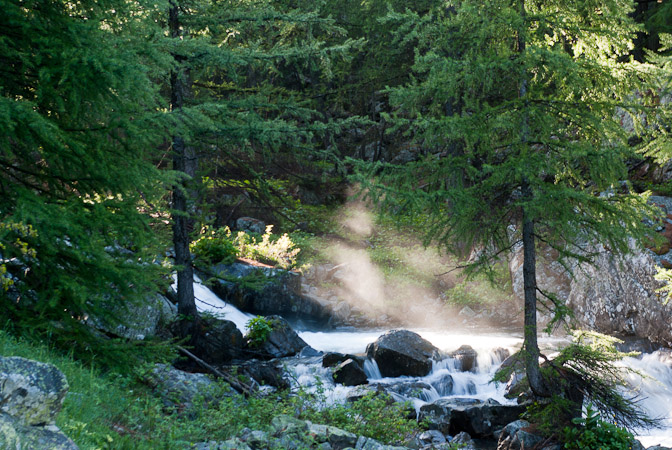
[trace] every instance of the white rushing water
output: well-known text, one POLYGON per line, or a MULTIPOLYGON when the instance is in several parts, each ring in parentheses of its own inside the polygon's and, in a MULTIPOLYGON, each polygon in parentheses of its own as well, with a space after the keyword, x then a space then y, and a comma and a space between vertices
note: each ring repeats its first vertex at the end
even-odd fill
MULTIPOLYGON (((468 332, 458 331, 453 332, 410 328, 444 352, 450 352, 464 345, 471 345, 478 353, 478 363, 475 372, 462 372, 458 369, 456 360, 451 358, 435 362, 431 372, 424 377, 383 378, 374 361, 366 360, 364 369, 371 383, 392 384, 417 382, 429 387, 414 390, 415 397, 411 398, 394 394, 400 400, 409 399, 418 410, 421 406, 443 397, 473 398, 483 400, 491 398, 503 403, 513 403, 504 397, 504 386, 490 381, 501 362, 495 349, 504 348, 513 353, 522 344, 522 336, 516 333, 491 331, 468 332)), ((636 358, 625 358, 623 364, 645 374, 644 378, 634 375, 629 378, 631 389, 637 393, 642 400, 642 405, 651 417, 661 419, 662 429, 638 430, 637 437, 646 448, 655 445, 672 446, 672 357, 662 352, 655 352, 636 358)), ((330 369, 322 368, 319 357, 312 360, 297 360, 288 367, 293 375, 292 384, 313 392, 323 392, 326 404, 344 401, 346 397, 360 388, 334 384, 330 369)), ((320 351, 353 354, 363 354, 368 344, 374 341, 387 330, 343 331, 304 331, 298 333, 310 346, 320 351)), ((195 277, 194 289, 198 309, 232 321, 244 333, 246 324, 254 315, 242 312, 223 301, 195 277)), ((567 340, 563 338, 540 338, 540 346, 548 351, 563 345, 567 340)))
MULTIPOLYGON (((197 308, 201 312, 206 312, 214 316, 234 322, 239 330, 245 335, 246 329, 246 325, 249 320, 255 317, 254 315, 242 312, 230 304, 223 301, 213 292, 206 286, 202 282, 198 276, 194 276, 194 294, 197 308)), ((173 275, 173 289, 177 289, 176 275, 173 275)))

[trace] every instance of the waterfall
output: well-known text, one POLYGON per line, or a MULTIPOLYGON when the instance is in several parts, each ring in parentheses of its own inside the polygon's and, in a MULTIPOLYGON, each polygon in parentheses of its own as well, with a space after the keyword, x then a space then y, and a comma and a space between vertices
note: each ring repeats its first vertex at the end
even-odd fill
MULTIPOLYGON (((433 362, 431 373, 424 377, 383 378, 375 361, 366 359, 364 369, 370 382, 400 386, 392 394, 397 400, 409 400, 417 410, 422 406, 442 398, 458 397, 485 400, 492 398, 501 403, 515 403, 504 397, 504 386, 490 381, 502 362, 503 353, 497 349, 505 348, 512 349, 520 345, 523 337, 509 333, 483 333, 475 334, 443 332, 432 330, 413 330, 442 350, 447 351, 456 350, 461 344, 470 344, 477 352, 477 366, 472 372, 462 372, 458 361, 452 357, 433 362)), ((630 388, 642 398, 641 404, 651 417, 661 419, 663 428, 650 430, 636 430, 637 437, 646 447, 657 445, 672 446, 672 354, 668 351, 659 351, 636 358, 624 358, 623 364, 645 374, 644 378, 633 375, 629 377, 630 388)), ((296 359, 286 365, 292 375, 290 381, 294 388, 300 387, 309 392, 323 393, 325 406, 344 401, 347 396, 358 389, 334 384, 330 369, 322 368, 320 358, 309 360, 296 359)), ((309 345, 318 350, 354 354, 364 353, 367 344, 373 342, 387 330, 351 330, 326 332, 304 331, 298 333, 309 345)), ((198 277, 194 277, 194 290, 198 309, 234 322, 243 333, 246 323, 255 316, 240 311, 223 301, 204 285, 198 277)), ((566 340, 558 338, 543 338, 539 343, 552 348, 566 340)))
MULTIPOLYGON (((220 318, 234 322, 239 330, 245 335, 246 329, 246 325, 249 320, 255 317, 254 315, 242 312, 233 306, 223 301, 206 286, 202 282, 198 276, 194 276, 194 294, 197 308, 199 312, 205 312, 220 318)), ((176 276, 174 273, 172 287, 177 290, 176 280, 176 276)))

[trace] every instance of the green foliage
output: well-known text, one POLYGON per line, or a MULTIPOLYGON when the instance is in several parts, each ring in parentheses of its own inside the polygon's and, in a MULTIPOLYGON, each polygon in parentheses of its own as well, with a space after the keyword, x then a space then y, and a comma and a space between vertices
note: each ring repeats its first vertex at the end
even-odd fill
POLYGON ((536 401, 528 406, 522 416, 523 418, 533 424, 540 435, 548 437, 557 435, 558 430, 570 424, 573 419, 573 413, 580 410, 580 405, 577 407, 575 403, 560 395, 553 395, 548 399, 541 401, 536 401))
POLYGON ((239 256, 248 258, 265 263, 273 264, 285 269, 292 269, 296 263, 297 254, 302 250, 296 248, 290 237, 286 233, 279 237, 272 235, 272 225, 268 225, 260 240, 251 233, 239 231, 233 239, 234 245, 238 248, 239 256))
POLYGON ((408 418, 409 410, 411 406, 407 404, 396 403, 388 394, 374 393, 369 393, 363 397, 351 403, 331 405, 327 405, 324 396, 318 392, 317 397, 303 404, 303 408, 298 417, 318 423, 326 423, 356 434, 371 437, 385 443, 393 443, 400 444, 407 440, 418 428, 417 422, 408 418))
POLYGON ((83 324, 86 317, 105 317, 111 314, 102 302, 123 303, 157 289, 164 271, 156 257, 160 250, 151 225, 167 179, 150 161, 151 152, 162 142, 166 125, 157 111, 162 105, 153 76, 166 66, 167 55, 158 52, 154 23, 145 14, 156 2, 88 1, 74 3, 37 0, 29 3, 4 2, 0 28, 13 31, 2 36, 0 76, 0 234, 5 287, 9 275, 14 282, 11 297, 0 291, 0 307, 16 327, 78 345, 87 350, 99 339, 83 324))
POLYGON ((297 247, 288 234, 279 236, 271 234, 273 226, 269 225, 262 236, 243 231, 238 232, 234 235, 227 226, 213 231, 206 226, 199 238, 192 242, 190 248, 203 263, 210 264, 222 263, 227 264, 233 263, 238 257, 247 258, 264 263, 269 264, 285 269, 291 269, 295 267, 298 253, 302 250, 297 247))
POLYGON ((259 347, 264 344, 276 325, 276 321, 260 316, 256 317, 251 319, 246 324, 247 331, 246 337, 249 341, 252 347, 259 347))
POLYGON ((206 227, 199 238, 192 242, 189 249, 203 262, 207 264, 229 264, 234 263, 238 255, 238 249, 232 241, 230 230, 226 227, 211 231, 206 227))
POLYGON ((211 393, 218 401, 206 402, 202 397, 195 399, 193 408, 185 415, 180 406, 166 407, 160 398, 142 382, 152 364, 142 364, 129 371, 124 369, 123 374, 114 370, 106 372, 74 360, 72 355, 63 355, 45 345, 11 337, 6 332, 0 331, 0 355, 20 356, 56 365, 67 377, 70 389, 56 423, 82 450, 107 449, 147 450, 159 448, 170 450, 184 449, 196 442, 228 439, 246 428, 266 430, 274 416, 282 414, 294 415, 317 423, 324 423, 381 440, 387 443, 400 442, 419 429, 416 422, 405 418, 407 413, 403 406, 381 396, 369 396, 351 404, 329 405, 323 394, 312 395, 302 392, 291 394, 283 392, 260 396, 244 397, 233 393, 226 384, 218 384, 211 393))
POLYGON ((565 443, 564 448, 568 449, 585 450, 600 450, 604 449, 615 450, 631 450, 634 443, 634 436, 624 428, 620 427, 615 423, 612 423, 602 420, 600 413, 589 403, 586 407, 585 418, 575 418, 573 421, 575 427, 567 427, 563 429, 562 438, 565 443))

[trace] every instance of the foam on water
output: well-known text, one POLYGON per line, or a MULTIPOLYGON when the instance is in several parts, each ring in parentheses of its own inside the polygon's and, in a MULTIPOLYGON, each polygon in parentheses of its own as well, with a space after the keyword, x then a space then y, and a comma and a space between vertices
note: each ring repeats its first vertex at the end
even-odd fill
MULTIPOLYGON (((244 334, 246 331, 246 325, 249 320, 255 317, 254 315, 242 312, 233 306, 223 301, 206 286, 202 282, 198 276, 194 276, 194 293, 197 307, 200 312, 206 312, 218 317, 234 322, 239 330, 244 334)), ((174 273, 172 288, 177 289, 176 275, 174 273)))
MULTIPOLYGON (((481 332, 477 334, 411 329, 446 353, 466 344, 472 346, 478 353, 476 369, 472 372, 460 372, 458 360, 450 358, 434 362, 431 372, 424 377, 383 378, 375 361, 366 360, 364 368, 370 382, 392 384, 402 381, 425 383, 430 387, 417 390, 414 397, 408 397, 395 393, 391 394, 399 401, 409 400, 417 409, 440 398, 465 397, 483 400, 491 398, 501 403, 514 403, 504 397, 504 385, 490 382, 501 361, 502 352, 495 350, 505 348, 512 352, 522 344, 522 336, 515 333, 497 333, 481 332)), ((629 380, 631 387, 642 399, 642 405, 652 417, 661 419, 662 429, 638 430, 637 437, 645 447, 656 445, 672 446, 672 359, 669 353, 655 352, 636 358, 625 358, 623 364, 640 371, 645 377, 631 376, 629 380)), ((341 402, 361 388, 338 385, 333 382, 331 369, 321 367, 320 358, 310 361, 298 360, 288 368, 292 374, 290 381, 295 388, 300 386, 308 392, 323 392, 326 405, 341 402)), ((388 330, 325 332, 306 331, 298 333, 310 346, 318 350, 354 354, 363 353, 368 345, 388 330)), ((233 321, 240 330, 244 332, 246 323, 255 316, 240 311, 220 299, 195 276, 194 290, 198 309, 233 321)), ((540 346, 547 349, 561 346, 568 341, 562 338, 540 338, 540 346)))

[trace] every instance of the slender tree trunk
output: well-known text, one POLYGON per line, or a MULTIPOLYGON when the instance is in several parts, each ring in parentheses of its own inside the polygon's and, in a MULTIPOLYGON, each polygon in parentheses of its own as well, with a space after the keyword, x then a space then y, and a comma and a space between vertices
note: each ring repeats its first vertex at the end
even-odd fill
MULTIPOLYGON (((189 245, 190 241, 189 234, 190 223, 188 190, 186 186, 188 179, 173 188, 173 240, 177 270, 177 291, 179 323, 179 332, 181 336, 190 338, 190 343, 194 343, 197 338, 199 326, 199 318, 194 298, 193 279, 193 269, 189 245)), ((177 135, 173 137, 173 169, 183 173, 191 179, 195 174, 195 157, 193 149, 187 145, 181 136, 177 135)), ((189 89, 186 72, 183 68, 178 66, 171 75, 171 109, 174 114, 182 108, 189 89)), ((170 0, 169 25, 171 37, 177 39, 181 36, 181 31, 177 0, 170 0)))
MULTIPOLYGON (((536 313, 537 309, 536 257, 534 230, 534 221, 524 211, 522 236, 523 244, 523 271, 524 293, 524 341, 523 345, 527 378, 531 389, 536 396, 548 396, 548 390, 540 371, 539 360, 540 353, 537 338, 537 328, 536 313)), ((524 198, 531 199, 533 194, 528 182, 524 180, 522 186, 522 193, 524 198)))
MULTIPOLYGON (((548 390, 540 371, 539 360, 540 353, 537 338, 537 328, 536 313, 537 309, 536 256, 534 229, 534 220, 523 206, 523 228, 522 232, 523 248, 524 313, 524 341, 523 345, 525 360, 526 375, 532 392, 537 396, 548 396, 548 390)), ((524 101, 524 112, 521 133, 521 142, 524 152, 529 140, 529 118, 527 110, 528 104, 526 100, 528 87, 527 70, 523 67, 519 89, 519 98, 524 101)), ((523 177, 521 187, 523 199, 527 202, 533 200, 533 193, 527 178, 523 177)), ((521 55, 525 52, 526 46, 524 34, 521 30, 518 34, 518 51, 521 55)), ((519 4, 521 17, 524 21, 526 14, 524 0, 520 0, 519 4)))

